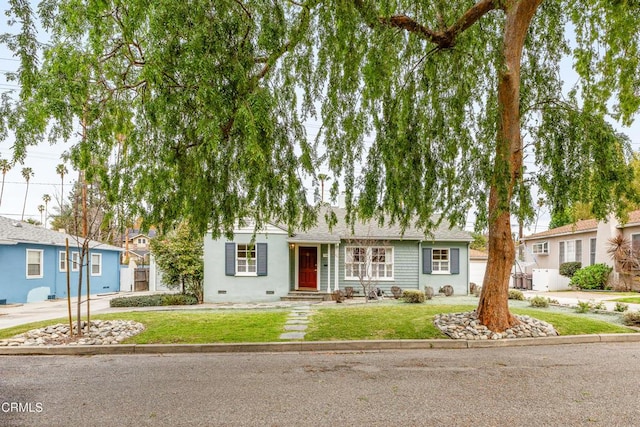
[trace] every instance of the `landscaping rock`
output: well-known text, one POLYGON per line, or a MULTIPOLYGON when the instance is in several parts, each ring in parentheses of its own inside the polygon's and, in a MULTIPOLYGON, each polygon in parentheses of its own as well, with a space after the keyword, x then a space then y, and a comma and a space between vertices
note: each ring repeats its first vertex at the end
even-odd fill
POLYGON ((553 326, 546 322, 526 316, 514 315, 521 323, 501 333, 493 332, 479 322, 475 311, 462 313, 442 314, 434 317, 434 324, 445 334, 453 339, 485 340, 509 339, 554 336, 559 335, 553 326))
POLYGON ((83 331, 83 335, 79 337, 75 333, 77 329, 74 322, 74 335, 69 337, 69 329, 68 325, 58 324, 28 331, 24 333, 8 339, 0 340, 0 346, 41 346, 64 345, 104 345, 117 344, 122 341, 143 331, 144 327, 141 323, 121 320, 107 321, 96 320, 91 322, 91 326, 87 332, 87 326, 85 321, 82 322, 83 331))

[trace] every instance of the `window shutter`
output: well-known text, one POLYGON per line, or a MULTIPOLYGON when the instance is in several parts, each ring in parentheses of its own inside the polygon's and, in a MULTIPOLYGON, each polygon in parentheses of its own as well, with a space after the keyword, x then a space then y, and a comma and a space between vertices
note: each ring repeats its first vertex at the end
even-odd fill
POLYGON ((458 248, 451 248, 450 251, 450 273, 453 274, 460 274, 460 249, 458 248))
POLYGON ((564 251, 565 247, 565 243, 563 242, 559 242, 559 265, 563 264, 565 262, 564 259, 565 253, 564 251))
POLYGON ((256 243, 257 271, 257 276, 267 276, 267 263, 268 259, 267 254, 267 243, 256 243))
POLYGON ((432 248, 423 248, 423 274, 431 274, 432 272, 432 248))
POLYGON ((228 276, 234 276, 236 272, 236 244, 228 241, 225 245, 225 274, 228 276))
POLYGON ((580 240, 576 240, 575 243, 575 258, 577 259, 573 260, 577 262, 582 262, 582 241, 580 240))

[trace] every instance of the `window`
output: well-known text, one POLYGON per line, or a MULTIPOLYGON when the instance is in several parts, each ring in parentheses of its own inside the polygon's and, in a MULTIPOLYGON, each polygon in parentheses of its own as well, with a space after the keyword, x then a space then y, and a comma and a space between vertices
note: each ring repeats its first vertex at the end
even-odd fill
POLYGON ((449 249, 433 249, 432 256, 432 272, 436 273, 439 272, 445 273, 449 273, 450 268, 449 267, 449 249))
POLYGON ((559 242, 559 264, 562 264, 566 262, 582 262, 582 240, 572 240, 570 241, 559 242))
POLYGON ((91 275, 94 276, 100 276, 101 274, 102 254, 91 254, 91 275))
POLYGON ((59 254, 59 271, 62 272, 66 272, 67 270, 67 264, 66 255, 66 251, 60 251, 59 254))
POLYGON ((393 247, 345 247, 345 280, 358 280, 361 278, 370 278, 380 280, 393 280, 393 247))
POLYGON ((238 244, 236 254, 237 252, 236 261, 236 273, 241 274, 256 274, 256 249, 255 245, 238 244))
POLYGON ((79 271, 80 267, 80 257, 79 252, 72 252, 71 257, 71 271, 75 272, 79 271))
POLYGON ((27 249, 26 254, 27 259, 26 264, 27 269, 26 274, 27 278, 43 278, 43 250, 33 250, 27 249))
POLYGON ((145 238, 138 238, 137 242, 138 242, 139 245, 145 245, 147 243, 145 238))
POLYGON ((640 234, 634 234, 632 235, 631 236, 631 240, 632 250, 636 251, 640 251, 640 234))
POLYGON ((532 244, 532 253, 535 254, 547 254, 549 253, 548 246, 548 242, 546 241, 544 242, 540 242, 532 244))
POLYGON ((450 275, 460 274, 460 248, 435 248, 426 246, 422 248, 422 273, 425 274, 452 274, 450 275))
POLYGON ((590 241, 590 265, 594 265, 595 264, 596 252, 596 238, 591 238, 590 241))

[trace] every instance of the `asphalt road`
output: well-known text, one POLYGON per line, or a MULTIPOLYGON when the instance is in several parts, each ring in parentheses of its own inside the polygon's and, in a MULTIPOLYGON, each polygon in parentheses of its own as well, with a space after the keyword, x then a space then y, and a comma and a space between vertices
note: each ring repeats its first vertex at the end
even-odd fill
POLYGON ((640 424, 640 343, 599 343, 594 344, 446 350, 395 351, 356 353, 269 353, 71 356, 0 356, 0 426, 293 426, 632 426, 640 424))

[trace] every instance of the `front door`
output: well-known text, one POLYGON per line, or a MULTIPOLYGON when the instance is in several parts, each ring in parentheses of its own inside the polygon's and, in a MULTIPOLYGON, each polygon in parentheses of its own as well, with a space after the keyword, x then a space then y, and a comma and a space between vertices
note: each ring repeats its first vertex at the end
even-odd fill
POLYGON ((317 247, 299 247, 299 256, 298 287, 301 288, 317 289, 317 247))

